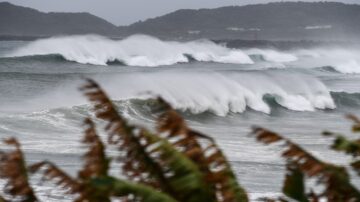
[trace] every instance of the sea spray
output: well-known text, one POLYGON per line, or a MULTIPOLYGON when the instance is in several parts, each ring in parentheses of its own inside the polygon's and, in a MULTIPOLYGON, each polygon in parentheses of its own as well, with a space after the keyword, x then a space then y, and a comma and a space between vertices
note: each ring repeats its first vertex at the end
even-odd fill
MULTIPOLYGON (((277 104, 289 110, 298 111, 314 111, 317 109, 335 109, 335 104, 329 90, 321 81, 314 77, 305 74, 276 71, 271 70, 258 72, 243 72, 239 73, 227 72, 196 72, 198 71, 186 72, 174 70, 162 72, 147 72, 109 75, 105 78, 101 77, 95 77, 112 96, 114 100, 121 101, 133 99, 139 99, 146 100, 152 98, 157 95, 161 96, 169 102, 177 109, 195 114, 206 112, 211 112, 219 116, 225 116, 230 113, 241 113, 249 109, 269 114, 272 110, 272 106, 267 103, 264 99, 265 96, 272 96, 277 104)), ((48 109, 60 107, 70 107, 86 103, 78 93, 75 88, 79 85, 80 81, 74 81, 35 98, 26 100, 23 104, 16 103, 16 110, 24 110, 23 107, 33 112, 33 110, 48 109)), ((12 108, 4 104, 1 108, 8 110, 12 108)))
POLYGON ((59 55, 63 57, 67 60, 85 64, 102 65, 106 65, 110 62, 117 61, 129 66, 148 66, 173 65, 171 64, 190 62, 188 55, 195 60, 205 62, 233 63, 238 64, 254 64, 250 57, 240 50, 230 49, 207 40, 202 40, 186 42, 162 41, 153 37, 142 35, 135 35, 119 41, 112 40, 104 37, 93 35, 85 35, 83 36, 76 36, 56 37, 38 40, 18 49, 13 52, 6 55, 8 57, 15 57, 41 55, 59 55))
POLYGON ((75 35, 71 36, 54 37, 31 42, 10 52, 5 53, 1 55, 0 60, 4 61, 13 58, 24 60, 37 61, 45 61, 54 60, 61 62, 62 59, 83 64, 100 65, 107 65, 112 64, 145 67, 152 67, 177 64, 178 63, 188 63, 193 61, 204 62, 225 63, 243 65, 249 65, 261 63, 261 66, 271 68, 287 68, 291 67, 302 68, 309 68, 330 67, 338 73, 347 74, 355 74, 360 73, 360 50, 352 48, 347 49, 342 47, 315 47, 307 49, 300 49, 295 47, 288 50, 282 50, 266 48, 228 48, 224 46, 205 39, 186 42, 164 41, 154 37, 143 35, 134 35, 121 40, 114 40, 104 37, 96 35, 75 35))

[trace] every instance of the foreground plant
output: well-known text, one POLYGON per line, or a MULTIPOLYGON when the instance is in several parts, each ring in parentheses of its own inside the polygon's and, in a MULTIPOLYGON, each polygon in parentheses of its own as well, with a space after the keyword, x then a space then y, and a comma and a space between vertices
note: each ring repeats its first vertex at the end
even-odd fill
MULTIPOLYGON (((5 179, 7 183, 4 188, 5 197, 0 196, 0 202, 5 202, 7 198, 13 201, 33 202, 38 200, 29 181, 29 174, 42 173, 44 181, 51 181, 71 195, 76 202, 105 202, 114 200, 127 201, 158 202, 245 202, 249 201, 246 191, 240 186, 228 160, 212 138, 188 127, 183 119, 167 102, 160 98, 157 99, 160 112, 157 119, 155 132, 130 123, 122 117, 110 99, 97 83, 92 80, 88 80, 81 90, 93 105, 93 110, 97 118, 106 122, 105 130, 107 138, 105 143, 97 133, 95 124, 90 118, 84 121, 85 129, 83 143, 87 147, 87 151, 83 156, 84 164, 76 177, 72 177, 49 161, 44 161, 27 166, 19 144, 15 138, 5 140, 5 144, 16 147, 12 152, 0 152, 0 178, 5 179), (119 151, 117 159, 120 163, 121 169, 111 165, 111 160, 106 154, 106 146, 115 146, 119 151), (119 170, 124 179, 109 175, 109 169, 119 170)), ((272 201, 285 201, 289 199, 304 202, 325 199, 332 202, 345 201, 360 201, 359 191, 350 182, 350 178, 345 168, 324 162, 316 158, 296 144, 285 138, 275 133, 262 128, 255 128, 253 132, 256 136, 258 141, 268 144, 279 142, 284 142, 285 150, 283 154, 287 161, 287 171, 283 189, 285 197, 277 199, 266 199, 272 201), (305 187, 305 181, 306 177, 318 179, 318 184, 325 185, 323 190, 317 193, 305 187)), ((327 132, 327 136, 337 136, 332 148, 352 155, 354 159, 351 165, 360 174, 360 140, 349 140, 340 135, 327 132)), ((355 122, 354 131, 358 132, 360 128, 360 122, 355 116, 349 116, 355 122)))
MULTIPOLYGON (((226 158, 212 138, 188 128, 182 117, 168 104, 159 97, 158 101, 161 111, 157 121, 156 133, 139 126, 133 125, 123 118, 104 91, 93 80, 88 80, 81 89, 85 95, 93 104, 96 117, 106 122, 107 143, 105 144, 97 134, 95 128, 95 124, 89 119, 84 120, 86 128, 83 143, 88 146, 88 150, 83 157, 84 161, 84 166, 79 172, 77 177, 71 177, 51 162, 45 161, 33 164, 26 168, 24 157, 20 157, 23 166, 21 184, 19 190, 31 188, 28 183, 27 173, 43 173, 43 180, 50 180, 60 187, 65 189, 68 194, 74 195, 75 201, 110 201, 116 198, 125 201, 164 202, 198 202, 202 201, 225 202, 248 201, 247 194, 240 185, 226 158), (119 150, 119 159, 121 166, 121 175, 127 179, 120 179, 109 175, 111 159, 106 156, 106 145, 116 146, 119 150)), ((21 197, 20 201, 38 201, 32 191, 26 192, 27 199, 21 197)), ((17 184, 5 171, 3 176, 9 179, 8 182, 11 186, 17 184)), ((6 193, 17 197, 16 193, 6 193)), ((11 162, 5 158, 4 163, 11 162)), ((18 146, 16 151, 21 152, 18 146)))
MULTIPOLYGON (((270 144, 279 142, 283 142, 284 149, 282 155, 287 161, 287 172, 284 183, 283 192, 286 196, 297 201, 305 202, 310 201, 317 201, 324 200, 333 202, 348 201, 360 201, 360 192, 351 182, 350 176, 345 167, 336 165, 319 160, 311 154, 290 140, 280 135, 269 130, 257 127, 253 129, 253 134, 256 136, 257 140, 266 144, 270 144), (315 178, 317 182, 317 185, 322 185, 323 189, 317 193, 311 189, 305 189, 305 178, 315 178), (307 194, 306 190, 311 190, 307 194)), ((337 136, 331 148, 337 151, 342 151, 353 156, 354 160, 351 165, 358 174, 360 174, 359 158, 360 152, 360 139, 354 140, 349 140, 341 135, 328 132, 324 132, 324 136, 337 136)), ((354 121, 353 132, 360 132, 360 120, 354 116, 351 115, 347 117, 354 121)), ((287 200, 281 197, 278 201, 285 201, 287 200)))
MULTIPOLYGON (((15 148, 13 151, 7 152, 0 151, 0 178, 7 180, 7 183, 5 184, 4 191, 7 194, 11 195, 14 200, 21 199, 21 201, 28 202, 37 201, 37 199, 32 188, 29 183, 29 179, 27 169, 24 158, 24 156, 21 150, 20 145, 16 139, 12 138, 4 140, 5 145, 14 146, 15 148)), ((0 196, 0 202, 7 200, 0 196)))

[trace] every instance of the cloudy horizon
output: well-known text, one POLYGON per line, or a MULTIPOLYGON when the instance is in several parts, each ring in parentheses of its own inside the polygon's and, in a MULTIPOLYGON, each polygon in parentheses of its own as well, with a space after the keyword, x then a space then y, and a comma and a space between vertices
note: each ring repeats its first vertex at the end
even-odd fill
MULTIPOLYGON (((88 12, 104 19, 116 25, 128 25, 138 21, 159 16, 181 9, 215 8, 225 6, 238 6, 252 4, 274 2, 278 2, 281 0, 222 0, 224 1, 216 0, 184 0, 180 1, 174 0, 152 0, 151 2, 147 0, 122 0, 121 2, 117 0, 104 0, 100 2, 97 0, 64 0, 60 1, 38 0, 0 0, 0 2, 9 2, 13 4, 33 8, 43 12, 88 12)), ((359 0, 332 0, 336 2, 359 4, 359 0)), ((301 0, 308 2, 316 2, 313 0, 301 0)), ((298 0, 286 0, 289 1, 300 1, 298 0)))

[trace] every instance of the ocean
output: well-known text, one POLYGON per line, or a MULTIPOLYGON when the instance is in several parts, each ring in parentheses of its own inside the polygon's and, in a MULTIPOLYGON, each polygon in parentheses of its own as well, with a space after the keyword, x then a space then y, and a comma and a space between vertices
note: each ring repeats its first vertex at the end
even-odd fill
MULTIPOLYGON (((187 42, 165 41, 148 36, 137 35, 121 40, 116 40, 94 35, 64 36, 25 42, 21 41, 0 41, 0 138, 13 136, 19 139, 25 152, 27 161, 31 163, 46 159, 54 162, 74 176, 82 164, 81 159, 84 149, 80 142, 83 130, 82 122, 85 117, 94 117, 91 106, 78 89, 84 82, 84 78, 91 78, 99 82, 114 101, 122 115, 134 123, 150 127, 154 126, 155 117, 152 113, 153 104, 152 99, 160 95, 180 111, 192 127, 215 138, 231 162, 241 184, 249 193, 252 200, 265 196, 277 196, 281 191, 281 186, 285 174, 284 161, 280 156, 281 146, 264 146, 256 141, 249 133, 254 125, 271 129, 298 143, 320 159, 343 165, 350 161, 347 156, 328 150, 332 139, 324 137, 320 134, 326 130, 344 134, 348 137, 356 137, 350 130, 352 122, 344 118, 349 113, 360 115, 360 47, 332 45, 308 47, 294 47, 283 49, 267 47, 246 47, 228 48, 224 43, 218 44, 208 40, 199 40, 187 42)), ((72 197, 64 198, 63 192, 49 183, 40 183, 39 175, 34 175, 32 181, 44 201, 67 201, 72 197)), ((108 147, 109 155, 117 156, 116 148, 108 147)), ((119 169, 113 169, 113 174, 120 175, 119 169)), ((353 181, 359 188, 360 182, 353 181)), ((101 129, 103 123, 97 121, 101 129)), ((106 135, 100 130, 103 137, 106 135)))

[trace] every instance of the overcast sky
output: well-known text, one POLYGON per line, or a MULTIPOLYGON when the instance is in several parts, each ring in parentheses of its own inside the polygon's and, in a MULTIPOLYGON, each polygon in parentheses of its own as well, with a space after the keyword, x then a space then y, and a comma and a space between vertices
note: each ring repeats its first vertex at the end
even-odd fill
MULTIPOLYGON (((135 22, 141 20, 162 15, 179 9, 190 8, 194 9, 201 8, 214 8, 223 6, 252 4, 259 3, 274 2, 274 0, 0 0, 0 2, 7 1, 16 4, 34 8, 41 11, 72 12, 89 12, 105 19, 116 25, 127 25, 135 22)), ((360 0, 332 0, 335 1, 347 3, 356 3, 360 4, 360 0)), ((312 0, 302 0, 305 1, 314 1, 312 0)), ((291 0, 295 2, 299 0, 291 0)))

